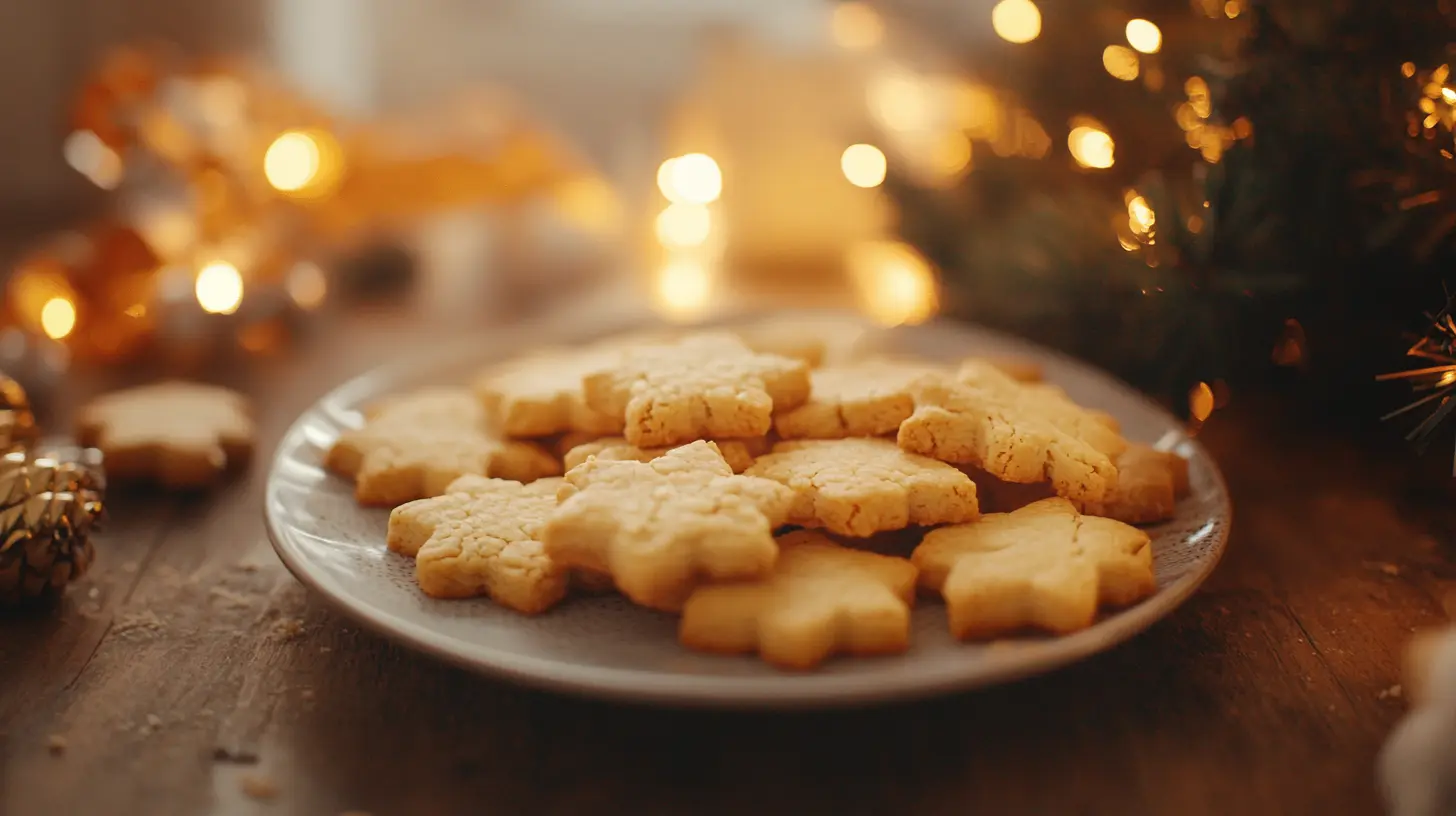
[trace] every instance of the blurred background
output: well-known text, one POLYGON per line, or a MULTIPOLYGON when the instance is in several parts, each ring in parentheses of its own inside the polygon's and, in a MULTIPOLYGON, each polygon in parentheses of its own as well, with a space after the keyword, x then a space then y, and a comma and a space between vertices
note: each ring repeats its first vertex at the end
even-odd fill
POLYGON ((0 166, 0 275, 6 276, 0 366, 38 392, 73 368, 137 363, 179 370, 290 352, 334 315, 429 303, 432 327, 476 327, 506 303, 512 318, 573 303, 645 305, 668 319, 690 321, 745 304, 851 307, 888 326, 942 315, 989 324, 1064 349, 1110 369, 1201 421, 1229 399, 1232 383, 1290 386, 1396 407, 1408 392, 1373 389, 1376 374, 1399 372, 1408 351, 1426 362, 1414 381, 1425 410, 1444 408, 1456 384, 1440 279, 1453 259, 1452 89, 1446 86, 1452 15, 1444 3, 1407 0, 1379 8, 1301 0, 700 0, 285 1, 63 0, 0 10, 0 108, 7 112, 0 166))

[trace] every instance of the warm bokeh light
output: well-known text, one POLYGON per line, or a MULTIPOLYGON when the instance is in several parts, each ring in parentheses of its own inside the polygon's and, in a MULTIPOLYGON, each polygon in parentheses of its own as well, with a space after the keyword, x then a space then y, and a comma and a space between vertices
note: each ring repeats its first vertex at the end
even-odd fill
POLYGON ((603 179, 593 176, 588 176, 571 180, 558 189, 555 199, 558 211, 565 220, 590 234, 599 235, 612 235, 620 229, 623 221, 622 205, 615 192, 603 179))
POLYGON ((60 297, 55 297, 45 303, 40 313, 40 321, 44 333, 51 338, 58 340, 68 336, 74 329, 77 317, 75 307, 70 300, 60 297))
POLYGON ((1105 169, 1114 165, 1114 142, 1110 135, 1099 128, 1087 125, 1073 127, 1069 134, 1068 141, 1069 149, 1074 159, 1080 166, 1098 169, 1105 169))
POLYGON ((1198 422, 1205 422, 1214 410, 1215 399, 1212 388, 1205 382, 1199 382, 1189 390, 1188 401, 1190 416, 1198 422))
POLYGON ((706 263, 697 259, 675 259, 666 264, 657 274, 654 289, 654 299, 659 312, 670 319, 679 320, 690 320, 701 316, 707 309, 713 289, 712 273, 706 263))
POLYGON ((708 208, 703 204, 673 203, 663 210, 656 219, 656 234, 660 242, 665 246, 682 248, 701 245, 707 240, 711 229, 711 218, 708 208))
POLYGON ((317 177, 321 169, 322 157, 319 145, 313 136, 301 131, 288 131, 277 137, 267 149, 264 159, 264 171, 269 184, 279 191, 290 192, 302 190, 317 177))
POLYGON ((919 323, 934 315, 938 307, 938 295, 936 279, 926 259, 908 245, 891 241, 871 241, 851 247, 847 258, 849 271, 856 289, 861 309, 875 322, 888 326, 919 323))
POLYGON ((841 47, 852 50, 867 50, 878 44, 883 39, 883 23, 875 10, 865 3, 854 0, 838 4, 833 10, 831 20, 831 34, 835 42, 841 47))
POLYGON ((1039 9, 1031 0, 1001 0, 992 10, 992 27, 996 34, 1006 41, 1018 44, 1030 42, 1039 35, 1041 28, 1041 17, 1039 9))
POLYGON ((930 168, 936 173, 946 178, 954 178, 971 166, 972 150, 971 142, 961 131, 948 132, 937 138, 927 157, 930 168))
POLYGON ((887 161, 883 152, 877 147, 867 144, 855 144, 846 148, 841 155, 841 168, 847 180, 853 185, 863 188, 872 188, 880 185, 885 180, 887 169, 887 161))
POLYGON ((909 71, 898 67, 878 73, 870 79, 867 89, 867 101, 870 111, 885 129, 903 132, 914 132, 928 127, 932 116, 932 105, 922 81, 909 71))
POLYGON ((657 176, 658 188, 671 203, 708 204, 718 199, 722 189, 722 174, 715 160, 706 154, 692 153, 667 160, 660 166, 657 176))
POLYGON ((1153 22, 1143 19, 1133 19, 1127 23, 1125 33, 1129 44, 1138 51, 1147 54, 1157 53, 1161 49, 1162 37, 1160 29, 1153 22))
POLYGON ((1408 78, 1413 77, 1416 69, 1416 67, 1413 62, 1408 61, 1402 64, 1401 69, 1402 75, 1408 78))
POLYGON ((1231 19, 1238 17, 1241 12, 1242 7, 1238 0, 1228 0, 1224 5, 1224 14, 1231 19))
POLYGON ((68 165, 83 175, 95 185, 106 190, 116 189, 124 175, 124 166, 120 156, 90 130, 72 132, 63 143, 63 156, 68 165))
POLYGON ((236 267, 224 261, 213 261, 202 267, 196 277, 195 292, 198 303, 205 312, 216 314, 233 314, 239 307, 243 297, 243 283, 241 275, 236 267))
POLYGON ((1156 214, 1142 195, 1134 195, 1127 200, 1127 206, 1130 229, 1139 236, 1151 236, 1156 222, 1156 214))
POLYGON ((286 278, 285 288, 291 300, 301 309, 312 310, 323 304, 327 294, 327 280, 321 268, 315 263, 304 261, 295 265, 286 278))
POLYGON ((997 139, 1001 132, 1003 116, 1002 106, 991 88, 976 83, 962 82, 955 87, 953 99, 955 124, 963 130, 972 138, 990 141, 997 139))
POLYGON ((1115 78, 1125 81, 1135 80, 1139 76, 1140 62, 1137 53, 1128 47, 1120 45, 1109 45, 1104 50, 1102 57, 1103 66, 1108 73, 1115 78))

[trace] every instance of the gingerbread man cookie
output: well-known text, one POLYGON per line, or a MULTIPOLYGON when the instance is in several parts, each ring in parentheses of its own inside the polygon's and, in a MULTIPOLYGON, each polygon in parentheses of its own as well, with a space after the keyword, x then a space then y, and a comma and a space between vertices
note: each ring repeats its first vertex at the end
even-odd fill
POLYGON ((685 602, 679 628, 680 641, 689 648, 720 653, 758 652, 765 661, 786 669, 811 669, 835 652, 858 655, 903 653, 909 642, 910 610, 915 598, 916 569, 908 560, 842 547, 817 532, 797 531, 779 538, 780 554, 772 572, 757 581, 699 587, 685 602))
POLYGON ((544 352, 499 365, 476 379, 475 390, 485 407, 490 427, 509 437, 541 437, 562 433, 577 432, 600 436, 620 433, 623 426, 622 416, 601 413, 586 406, 582 392, 582 377, 588 373, 614 364, 621 358, 623 345, 602 345, 581 349, 544 352))
POLYGON ((560 565, 611 575, 620 592, 640 605, 675 612, 700 580, 746 580, 764 575, 772 568, 778 551, 772 531, 783 523, 793 497, 790 489, 768 480, 735 475, 712 443, 697 441, 645 462, 592 458, 570 471, 560 492, 561 503, 542 531, 546 554, 560 565))
POLYGON ((809 396, 808 366, 801 360, 752 352, 733 335, 711 333, 688 336, 677 343, 628 349, 620 363, 584 377, 583 384, 586 404, 595 410, 625 419, 624 437, 632 444, 645 448, 676 445, 700 439, 763 437, 770 429, 774 409, 787 410, 802 404, 809 396))
POLYGON ((109 393, 93 401, 81 411, 78 433, 84 445, 97 447, 102 450, 108 475, 115 480, 151 480, 170 488, 197 488, 213 484, 225 471, 243 466, 250 459, 253 447, 254 426, 245 397, 226 388, 186 382, 166 382, 109 393))
POLYGON ((527 482, 561 473, 559 462, 536 444, 498 439, 486 432, 482 406, 473 394, 464 389, 428 388, 386 401, 368 416, 363 428, 344 431, 327 454, 325 464, 331 471, 356 480, 356 498, 363 505, 392 506, 416 499, 440 495, 454 480, 467 473, 527 482))
POLYGON ((877 436, 895 433, 901 423, 913 413, 914 401, 910 386, 923 376, 942 371, 938 367, 919 362, 880 358, 861 362, 823 368, 811 372, 811 395, 808 401, 799 407, 777 413, 774 422, 777 433, 785 439, 830 439, 877 436))
POLYGON ((1151 542, 1146 533, 1118 521, 1081 515, 1067 499, 1053 498, 1033 503, 1010 514, 988 514, 976 522, 931 530, 912 554, 912 562, 919 568, 921 585, 944 596, 952 635, 964 639, 990 638, 1032 627, 1063 634, 1091 626, 1100 605, 1125 606, 1156 592, 1151 542))
MULTIPOLYGON (((665 454, 670 448, 641 448, 630 444, 623 437, 612 437, 588 442, 574 446, 563 455, 563 468, 569 471, 592 457, 621 460, 649 461, 665 454)), ((741 473, 753 464, 756 457, 768 452, 773 443, 766 437, 733 440, 721 440, 714 442, 734 473, 741 473)))
POLYGON ((541 479, 530 484, 468 475, 451 484, 444 495, 412 501, 394 508, 389 518, 388 543, 391 550, 416 557, 416 579, 425 594, 439 598, 464 598, 485 595, 503 606, 528 614, 543 612, 566 595, 569 575, 544 554, 539 533, 549 513, 555 509, 560 479, 541 479))
POLYGON ((863 537, 908 526, 969 522, 978 517, 977 490, 971 479, 951 465, 901 450, 894 442, 882 439, 837 439, 778 443, 772 453, 761 457, 744 473, 777 481, 793 490, 796 498, 789 512, 789 524, 822 528, 841 535, 863 537))

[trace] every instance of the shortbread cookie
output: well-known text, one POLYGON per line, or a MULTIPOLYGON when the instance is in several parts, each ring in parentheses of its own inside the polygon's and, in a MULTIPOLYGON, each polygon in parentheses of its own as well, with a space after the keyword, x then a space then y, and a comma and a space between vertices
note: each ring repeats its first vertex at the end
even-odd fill
POLYGON ((1080 515, 1068 500, 1053 497, 1008 514, 988 514, 977 522, 931 530, 912 555, 912 562, 919 568, 921 585, 944 596, 952 635, 964 639, 995 637, 1029 627, 1065 634, 1092 625, 1100 605, 1126 606, 1155 592, 1151 541, 1145 532, 1116 520, 1080 515))
POLYGON ((416 556, 416 578, 424 594, 439 598, 464 598, 485 595, 504 606, 528 614, 541 612, 558 602, 567 592, 568 574, 546 557, 540 541, 540 530, 548 514, 555 509, 560 479, 542 479, 526 485, 514 481, 468 476, 452 484, 444 495, 412 501, 391 511, 387 541, 392 550, 416 556))
POLYGON ((743 580, 762 576, 772 568, 778 551, 772 531, 783 523, 794 495, 788 488, 768 480, 735 475, 712 443, 697 441, 648 462, 592 458, 568 472, 559 495, 562 502, 545 527, 543 537, 547 554, 560 565, 611 575, 620 592, 640 605, 676 612, 698 582, 706 580, 743 580))
POLYGON ((108 476, 117 481, 135 480, 154 481, 170 488, 199 488, 215 483, 227 470, 243 467, 252 456, 255 429, 245 397, 227 388, 184 382, 166 382, 109 393, 93 401, 80 412, 78 434, 84 445, 98 447, 103 451, 108 476))
POLYGON ((392 506, 416 499, 440 495, 457 477, 472 474, 529 482, 545 476, 560 475, 560 463, 537 444, 496 439, 484 430, 483 409, 476 397, 465 389, 429 388, 387 400, 369 414, 363 428, 344 431, 327 454, 325 464, 331 471, 356 480, 356 499, 363 505, 392 506))
POLYGON ((1146 524, 1164 521, 1174 516, 1176 500, 1187 493, 1187 461, 1174 453, 1156 450, 1144 445, 1132 444, 1117 458, 1118 480, 1116 487, 1104 501, 1090 504, 1083 510, 1088 514, 1107 517, 1131 524, 1146 524))
POLYGON ((790 410, 777 412, 774 422, 777 433, 785 439, 807 438, 822 439, 877 436, 895 433, 901 423, 913 413, 914 401, 910 387, 917 379, 942 370, 927 363, 881 358, 811 371, 811 396, 805 404, 790 410))
POLYGON ((681 642, 690 648, 719 653, 758 652, 765 661, 787 669, 811 669, 833 653, 867 655, 901 653, 908 647, 910 616, 916 585, 916 568, 907 560, 842 547, 817 532, 797 531, 781 537, 778 561, 770 575, 751 582, 705 586, 697 589, 685 603, 678 631, 681 642))
POLYGON ((774 409, 788 410, 802 404, 809 396, 808 368, 802 360, 753 353, 732 335, 712 333, 689 336, 675 344, 629 349, 620 364, 586 376, 583 382, 586 405, 603 413, 625 417, 624 436, 630 443, 644 448, 675 445, 699 439, 762 437, 769 432, 774 409))
POLYGON ((759 458, 745 474, 774 480, 792 489, 796 497, 787 517, 790 524, 825 529, 841 535, 861 537, 914 525, 924 526, 972 521, 979 516, 975 483, 952 465, 902 451, 894 442, 883 439, 841 439, 785 442, 776 445, 772 453, 759 458))
POLYGON ((522 358, 492 368, 477 379, 474 387, 485 408, 490 428, 508 437, 538 437, 569 432, 581 432, 602 436, 621 433, 623 423, 621 415, 605 414, 587 407, 582 396, 582 377, 591 372, 613 365, 622 358, 623 346, 604 345, 580 349, 547 351, 522 358))
POLYGON ((1090 411, 1077 404, 1060 388, 1051 384, 1018 382, 993 364, 984 360, 973 359, 964 362, 956 374, 958 380, 974 387, 995 393, 1033 409, 1037 415, 1066 433, 1083 439, 1094 448, 1110 457, 1117 457, 1128 445, 1116 429, 1116 420, 1104 413, 1090 411))
MULTIPOLYGON (((630 444, 623 437, 609 437, 578 445, 566 452, 563 458, 563 468, 568 471, 592 457, 620 460, 649 461, 665 454, 670 448, 641 448, 630 444)), ((722 440, 714 442, 734 473, 741 473, 753 464, 756 457, 768 452, 772 445, 768 437, 760 437, 735 440, 722 440)))
POLYGON ((734 329, 734 333, 754 352, 778 355, 802 360, 811 367, 843 362, 854 356, 868 332, 865 324, 862 320, 836 315, 796 315, 789 317, 774 317, 734 329))
POLYGON ((1111 433, 1096 420, 1074 421, 1067 407, 1016 391, 980 387, 943 379, 926 378, 915 384, 916 412, 900 426, 896 440, 902 449, 952 463, 976 466, 1003 480, 1021 483, 1050 481, 1057 494, 1082 503, 1103 501, 1116 486, 1117 472, 1110 455, 1096 447, 1089 438, 1111 433), (1082 431, 1093 426, 1098 432, 1083 435, 1082 431))

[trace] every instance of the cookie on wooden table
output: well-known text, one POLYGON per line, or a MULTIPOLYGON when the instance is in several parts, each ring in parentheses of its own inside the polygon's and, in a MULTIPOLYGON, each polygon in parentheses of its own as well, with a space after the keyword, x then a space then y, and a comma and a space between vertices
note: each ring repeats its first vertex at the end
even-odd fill
POLYGON ((116 481, 153 481, 169 488, 199 488, 215 483, 227 470, 242 467, 251 459, 255 430, 247 399, 233 390, 203 384, 173 381, 116 391, 93 400, 80 413, 77 432, 84 445, 97 447, 104 453, 107 476, 116 481))
POLYGON ((902 653, 908 646, 911 607, 915 596, 916 569, 908 560, 842 547, 819 533, 798 530, 779 538, 780 554, 772 571, 758 580, 700 587, 686 600, 679 626, 680 641, 691 649, 722 653, 759 653, 764 660, 784 669, 812 669, 832 654, 871 655, 902 653))
POLYGON ((945 598, 951 634, 962 639, 992 638, 1030 627, 1064 634, 1091 626, 1100 606, 1126 606, 1156 592, 1151 542, 1147 533, 1116 520, 1082 515, 1064 498, 1051 498, 1005 514, 989 514, 972 523, 939 528, 929 532, 910 558, 920 571, 920 584, 945 598))
POLYGON ((646 448, 677 445, 700 439, 763 437, 770 431, 774 409, 786 410, 802 404, 809 396, 808 366, 801 360, 752 352, 736 337, 723 333, 706 333, 688 336, 677 343, 628 349, 619 363, 586 376, 583 381, 586 404, 594 410, 625 418, 624 436, 631 444, 646 448))
POLYGON ((356 498, 362 505, 393 506, 416 499, 440 495, 457 478, 470 474, 527 482, 561 473, 559 461, 535 443, 499 439, 485 430, 484 410, 476 396, 466 389, 427 388, 387 400, 368 413, 364 427, 344 431, 326 455, 325 464, 331 471, 356 480, 356 498))
POLYGON ((568 472, 560 493, 561 503, 543 529, 546 555, 562 566, 611 575, 620 592, 642 606, 676 612, 697 584, 704 581, 753 579, 769 572, 778 556, 773 530, 783 523, 794 497, 788 488, 769 480, 735 475, 712 443, 699 441, 672 450, 648 462, 592 458, 568 472))
POLYGON ((774 422, 775 430, 784 439, 830 439, 878 436, 895 433, 901 423, 913 413, 914 403, 911 385, 926 374, 943 373, 943 369, 926 362, 885 358, 875 358, 859 362, 827 367, 810 372, 811 393, 807 402, 797 408, 777 411, 774 422))
POLYGON ((796 497, 787 517, 790 524, 823 529, 841 535, 861 537, 914 525, 920 526, 971 521, 979 516, 976 486, 968 476, 949 464, 903 451, 893 441, 882 439, 842 439, 781 442, 769 454, 758 458, 744 474, 770 479, 789 487, 796 497))

